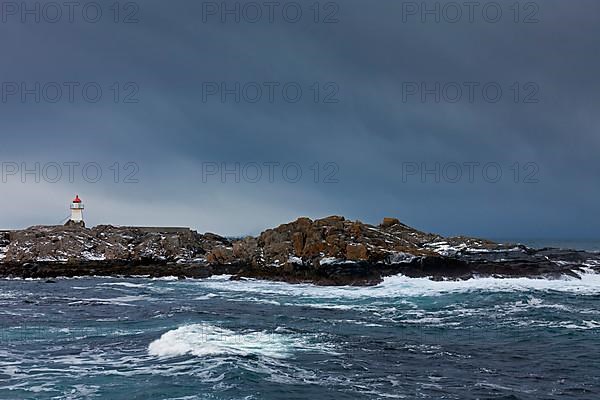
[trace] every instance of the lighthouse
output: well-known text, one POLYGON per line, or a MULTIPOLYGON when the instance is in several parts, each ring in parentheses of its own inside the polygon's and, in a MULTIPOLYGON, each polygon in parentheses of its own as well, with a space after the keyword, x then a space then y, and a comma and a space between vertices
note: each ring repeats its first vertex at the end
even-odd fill
POLYGON ((76 197, 72 202, 70 207, 71 213, 70 219, 68 223, 74 223, 83 224, 83 215, 84 205, 78 195, 76 195, 76 197))

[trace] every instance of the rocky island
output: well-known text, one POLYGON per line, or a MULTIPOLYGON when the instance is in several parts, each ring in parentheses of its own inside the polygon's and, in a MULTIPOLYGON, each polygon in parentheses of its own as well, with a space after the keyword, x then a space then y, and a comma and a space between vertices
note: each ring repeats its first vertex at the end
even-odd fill
POLYGON ((231 274, 233 279, 254 278, 283 281, 292 283, 309 282, 321 285, 370 285, 379 283, 386 276, 400 274, 437 280, 482 277, 534 277, 557 278, 566 276, 577 277, 587 271, 600 271, 600 255, 583 251, 550 249, 532 249, 522 245, 499 244, 487 240, 465 237, 444 237, 414 229, 393 218, 387 218, 379 225, 375 226, 337 216, 314 220, 304 218, 267 230, 256 237, 232 239, 209 233, 201 234, 186 228, 149 228, 102 225, 90 228, 77 224, 62 226, 36 226, 21 230, 0 232, 0 277, 43 278, 84 276, 177 276, 183 278, 203 278, 218 274, 231 274))

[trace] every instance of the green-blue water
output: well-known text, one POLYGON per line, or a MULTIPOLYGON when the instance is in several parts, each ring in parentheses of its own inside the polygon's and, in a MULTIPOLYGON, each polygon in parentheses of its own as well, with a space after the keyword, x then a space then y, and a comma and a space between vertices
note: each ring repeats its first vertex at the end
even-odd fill
POLYGON ((254 281, 238 282, 222 277, 199 281, 90 278, 58 280, 54 283, 14 280, 0 282, 0 398, 5 399, 374 399, 386 398, 505 399, 600 399, 600 276, 589 274, 581 280, 483 279, 461 282, 437 282, 393 276, 375 288, 333 288, 254 281))

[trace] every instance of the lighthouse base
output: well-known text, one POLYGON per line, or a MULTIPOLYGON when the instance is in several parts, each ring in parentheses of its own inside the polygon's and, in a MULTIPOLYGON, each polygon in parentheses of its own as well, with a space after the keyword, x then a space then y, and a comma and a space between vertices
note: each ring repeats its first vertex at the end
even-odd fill
POLYGON ((84 221, 76 221, 70 220, 66 222, 64 226, 67 227, 81 228, 85 228, 85 224, 84 221))

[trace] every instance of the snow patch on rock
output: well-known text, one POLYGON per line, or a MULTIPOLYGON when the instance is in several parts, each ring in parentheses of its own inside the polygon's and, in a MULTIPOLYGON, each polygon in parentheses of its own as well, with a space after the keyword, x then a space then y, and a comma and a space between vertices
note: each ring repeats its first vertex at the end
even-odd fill
POLYGON ((419 257, 414 256, 414 255, 402 252, 392 252, 388 257, 386 261, 387 264, 397 264, 410 263, 419 257))

